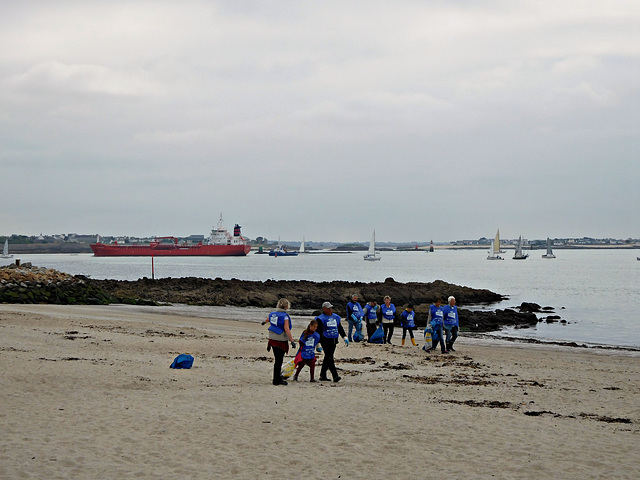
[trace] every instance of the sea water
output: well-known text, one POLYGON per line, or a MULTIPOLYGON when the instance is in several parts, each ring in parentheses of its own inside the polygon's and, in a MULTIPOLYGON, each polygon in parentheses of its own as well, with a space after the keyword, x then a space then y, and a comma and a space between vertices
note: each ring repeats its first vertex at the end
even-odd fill
MULTIPOLYGON (((378 282, 390 277, 399 282, 430 282, 438 279, 455 284, 476 288, 484 288, 508 296, 507 300, 491 308, 515 307, 526 301, 554 307, 554 313, 567 323, 539 323, 534 329, 505 329, 500 335, 595 344, 640 347, 640 264, 636 250, 598 250, 556 250, 556 259, 542 259, 543 250, 528 251, 530 257, 525 260, 511 260, 511 252, 506 253, 504 261, 487 261, 483 250, 437 250, 432 253, 422 251, 382 252, 382 260, 378 262, 363 261, 363 252, 302 254, 295 257, 274 257, 252 253, 245 257, 157 257, 152 261, 150 257, 95 257, 91 254, 19 255, 21 262, 31 262, 37 266, 52 268, 74 275, 80 274, 96 279, 136 280, 145 277, 166 278, 194 277, 251 280, 289 280, 378 282)), ((230 318, 237 318, 239 310, 201 307, 201 313, 230 318)), ((2 266, 12 260, 3 260, 2 266)), ((264 315, 259 309, 257 315, 264 315)))

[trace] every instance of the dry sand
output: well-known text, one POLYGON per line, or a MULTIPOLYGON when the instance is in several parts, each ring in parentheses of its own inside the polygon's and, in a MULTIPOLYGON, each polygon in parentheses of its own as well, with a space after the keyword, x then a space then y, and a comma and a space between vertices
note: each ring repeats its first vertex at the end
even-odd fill
POLYGON ((584 478, 637 479, 640 471, 640 357, 639 353, 493 342, 461 337, 454 355, 428 354, 414 346, 341 345, 335 353, 343 382, 310 384, 306 367, 299 382, 277 387, 271 385, 272 355, 266 351, 265 328, 253 323, 157 313, 118 306, 57 306, 0 304, 0 479, 150 479, 271 478, 346 479, 487 478, 510 479, 584 478), (187 351, 196 357, 191 370, 172 370, 168 367, 176 355, 187 351))

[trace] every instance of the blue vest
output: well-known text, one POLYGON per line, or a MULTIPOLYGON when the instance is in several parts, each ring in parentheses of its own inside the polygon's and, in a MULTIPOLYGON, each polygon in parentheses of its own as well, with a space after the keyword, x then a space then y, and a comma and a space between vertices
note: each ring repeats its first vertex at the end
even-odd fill
POLYGON ((450 307, 452 306, 447 305, 443 308, 444 322, 445 327, 459 326, 457 306, 450 307))
POLYGON ((384 304, 383 303, 380 307, 382 311, 383 319, 389 320, 393 320, 395 317, 396 308, 395 308, 394 304, 390 304, 389 308, 384 304))
MULTIPOLYGON (((378 306, 374 306, 368 305, 365 308, 366 314, 368 319, 371 320, 377 320, 377 314, 378 306)), ((368 322, 371 323, 375 323, 373 322, 368 322)))
POLYGON ((415 316, 415 311, 410 312, 406 310, 401 314, 402 319, 402 323, 405 328, 414 328, 415 326, 414 318, 415 316))
POLYGON ((320 336, 316 331, 314 333, 308 336, 305 341, 304 333, 300 336, 299 343, 300 341, 301 354, 302 359, 311 359, 315 358, 315 349, 320 340, 320 336))
POLYGON ((436 307, 436 305, 432 305, 430 306, 431 318, 431 322, 434 327, 440 327, 442 326, 444 322, 444 318, 443 307, 436 307))
POLYGON ((363 309, 362 309, 361 305, 357 302, 349 302, 347 305, 347 319, 349 319, 353 320, 353 319, 350 314, 353 314, 357 319, 361 319, 364 315, 363 309))
POLYGON ((292 326, 291 320, 288 314, 285 312, 274 311, 269 314, 269 321, 270 325, 268 330, 269 330, 277 334, 281 334, 284 333, 285 320, 288 320, 290 330, 292 326))
POLYGON ((316 320, 322 322, 323 326, 323 337, 331 339, 337 339, 339 336, 339 332, 338 327, 340 324, 340 317, 334 312, 330 317, 323 313, 316 318, 316 320))

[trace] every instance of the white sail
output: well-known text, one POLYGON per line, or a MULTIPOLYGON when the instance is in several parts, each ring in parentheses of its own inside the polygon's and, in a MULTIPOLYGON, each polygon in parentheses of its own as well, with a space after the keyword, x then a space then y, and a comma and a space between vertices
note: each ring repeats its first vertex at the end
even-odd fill
POLYGON ((1 258, 12 258, 13 256, 8 253, 8 239, 5 239, 5 242, 3 248, 3 252, 1 256, 1 258))
POLYGON ((363 256, 365 260, 373 261, 380 260, 380 256, 376 254, 375 247, 375 231, 374 229, 367 254, 363 256))
POLYGON ((305 240, 303 236, 303 239, 300 245, 299 252, 300 253, 305 253, 305 240))
POLYGON ((522 245, 522 240, 521 236, 520 236, 517 243, 514 256, 513 259, 520 260, 528 258, 528 254, 523 254, 522 245))
POLYGON ((487 257, 488 260, 503 260, 503 257, 498 256, 499 251, 496 251, 495 244, 496 246, 495 240, 491 240, 491 247, 489 253, 487 257))
POLYGON ((542 254, 542 258, 556 258, 552 251, 552 249, 550 239, 551 238, 547 237, 547 253, 543 255, 542 254))

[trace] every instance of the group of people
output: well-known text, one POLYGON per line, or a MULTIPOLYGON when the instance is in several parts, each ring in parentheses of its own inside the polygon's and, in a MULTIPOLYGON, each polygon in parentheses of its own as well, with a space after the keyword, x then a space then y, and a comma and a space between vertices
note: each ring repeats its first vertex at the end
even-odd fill
MULTIPOLYGON (((371 300, 362 308, 358 302, 358 296, 354 294, 351 300, 347 305, 347 317, 349 324, 348 340, 352 340, 352 328, 357 332, 361 321, 366 322, 367 335, 370 340, 381 323, 383 330, 383 343, 391 344, 396 317, 396 308, 389 296, 385 296, 382 305, 377 305, 376 300, 371 300)), ((427 351, 433 351, 440 342, 442 353, 448 353, 456 350, 452 347, 458 337, 459 325, 458 312, 455 297, 449 296, 447 305, 443 305, 443 298, 438 296, 435 303, 430 306, 427 326, 432 338, 432 346, 423 348, 427 351)), ((414 306, 409 303, 399 316, 400 324, 402 328, 402 345, 405 345, 408 332, 412 344, 416 347, 416 343, 413 331, 416 327, 414 306)))
POLYGON ((451 351, 455 351, 453 346, 458 336, 459 328, 459 320, 455 297, 451 296, 448 299, 448 304, 444 305, 442 297, 438 297, 433 305, 430 306, 427 330, 431 328, 432 345, 429 349, 425 344, 424 350, 428 352, 436 349, 439 343, 441 348, 441 353, 447 354, 451 351))
MULTIPOLYGON (((342 325, 340 316, 333 312, 333 305, 329 302, 323 302, 322 307, 322 313, 310 322, 299 338, 301 360, 297 365, 293 380, 297 381, 301 370, 307 364, 310 369, 310 381, 315 383, 315 351, 324 352, 324 357, 319 377, 319 381, 331 381, 327 376, 327 372, 331 373, 333 382, 338 382, 342 379, 338 374, 335 364, 334 355, 340 336, 349 346, 349 341, 342 325)), ((295 350, 296 345, 291 332, 292 325, 290 317, 285 311, 290 308, 290 302, 283 298, 278 301, 276 312, 272 312, 262 324, 269 323, 268 344, 267 350, 273 350, 274 356, 273 385, 287 385, 288 383, 281 375, 284 356, 289 350, 289 345, 295 350)))
MULTIPOLYGON (((367 338, 370 342, 381 324, 383 331, 382 343, 391 344, 396 316, 396 309, 389 296, 385 296, 380 306, 372 299, 363 308, 358 301, 358 295, 354 294, 346 307, 346 317, 348 325, 348 334, 343 328, 340 316, 333 312, 333 306, 329 301, 322 303, 322 313, 310 322, 299 338, 299 355, 293 380, 297 381, 300 373, 306 364, 310 368, 310 382, 316 382, 315 375, 316 352, 325 352, 319 377, 319 381, 331 381, 326 374, 331 373, 333 383, 341 380, 335 365, 334 353, 341 337, 347 347, 350 342, 364 340, 362 332, 362 324, 366 324, 367 338)), ((273 385, 287 385, 287 381, 281 376, 282 367, 285 354, 289 351, 289 346, 295 350, 297 346, 291 331, 292 323, 287 311, 290 307, 290 302, 283 298, 279 300, 275 311, 271 312, 262 325, 269 324, 267 350, 273 350, 274 358, 273 385)), ((425 345, 424 350, 428 352, 435 350, 440 343, 442 353, 448 353, 456 350, 452 347, 458 336, 459 327, 458 312, 455 303, 455 299, 452 295, 448 300, 448 304, 444 305, 440 296, 430 308, 426 331, 431 332, 432 342, 429 348, 425 345)), ((410 303, 399 316, 400 324, 403 330, 401 345, 405 345, 406 337, 408 332, 412 345, 417 346, 413 331, 416 327, 414 306, 410 303)))

